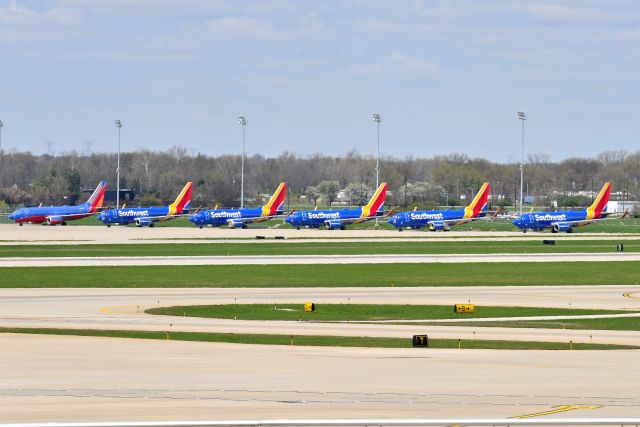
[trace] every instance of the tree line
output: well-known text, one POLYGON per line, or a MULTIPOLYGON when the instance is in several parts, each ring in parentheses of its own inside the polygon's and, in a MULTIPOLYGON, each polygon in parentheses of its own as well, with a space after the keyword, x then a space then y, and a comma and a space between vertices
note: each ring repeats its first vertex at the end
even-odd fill
MULTIPOLYGON (((511 205, 519 196, 519 163, 499 163, 480 158, 471 158, 465 154, 455 153, 431 158, 382 156, 380 164, 380 179, 389 183, 388 206, 411 206, 460 205, 474 195, 485 181, 492 183, 492 204, 511 205)), ((340 195, 346 203, 356 205, 365 202, 376 188, 375 157, 352 151, 339 157, 320 154, 302 155, 286 152, 274 157, 254 155, 245 158, 245 187, 246 203, 260 203, 264 195, 272 192, 281 181, 287 181, 289 188, 289 200, 294 204, 301 203, 329 205, 335 203, 340 195)), ((157 204, 172 200, 187 180, 195 182, 191 206, 239 206, 241 157, 237 155, 208 156, 203 154, 189 154, 186 148, 175 146, 168 150, 160 152, 145 150, 121 153, 121 188, 135 189, 139 204, 157 204)), ((0 200, 9 205, 24 204, 28 205, 65 203, 72 196, 79 196, 82 190, 93 188, 102 178, 108 180, 110 189, 115 190, 117 157, 116 153, 100 153, 82 154, 73 151, 57 155, 36 155, 29 152, 2 152, 0 175, 0 200)), ((547 154, 530 154, 524 166, 524 180, 525 194, 535 196, 539 205, 561 200, 584 204, 590 201, 592 191, 597 192, 606 180, 613 183, 612 199, 638 200, 639 196, 640 154, 621 151, 606 151, 593 158, 572 158, 554 163, 547 154)))

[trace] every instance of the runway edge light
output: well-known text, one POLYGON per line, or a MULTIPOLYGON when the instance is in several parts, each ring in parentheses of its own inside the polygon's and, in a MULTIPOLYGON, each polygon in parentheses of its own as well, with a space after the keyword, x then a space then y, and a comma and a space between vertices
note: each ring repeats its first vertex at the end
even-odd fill
POLYGON ((454 313, 473 313, 475 310, 475 305, 473 304, 455 304, 454 307, 454 313))

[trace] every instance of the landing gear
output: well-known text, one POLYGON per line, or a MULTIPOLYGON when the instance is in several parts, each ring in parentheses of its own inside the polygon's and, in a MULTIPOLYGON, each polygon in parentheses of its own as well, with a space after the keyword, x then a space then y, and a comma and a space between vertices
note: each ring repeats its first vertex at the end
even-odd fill
POLYGON ((298 226, 297 225, 296 230, 300 230, 300 227, 298 226))
POLYGON ((153 222, 149 224, 149 226, 150 228, 155 226, 155 225, 153 222))
POLYGON ((342 230, 346 230, 346 226, 343 225, 339 228, 342 230))
POLYGON ((200 225, 199 228, 202 229, 203 229, 203 225, 200 225))

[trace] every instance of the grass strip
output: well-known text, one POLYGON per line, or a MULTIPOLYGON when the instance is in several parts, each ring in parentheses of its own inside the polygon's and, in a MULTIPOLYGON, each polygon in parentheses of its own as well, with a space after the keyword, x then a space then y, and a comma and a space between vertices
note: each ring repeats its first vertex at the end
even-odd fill
MULTIPOLYGON (((244 243, 178 243, 110 244, 57 245, 8 245, 0 246, 0 257, 128 257, 159 256, 224 256, 271 255, 352 255, 375 254, 488 254, 503 253, 516 254, 539 253, 610 253, 616 251, 617 240, 558 240, 555 245, 542 245, 542 239, 529 241, 472 241, 386 242, 379 244, 368 242, 318 242, 256 241, 244 243)), ((640 252, 640 240, 624 240, 624 247, 627 252, 640 252)))
MULTIPOLYGON (((62 335, 146 339, 229 343, 244 344, 345 347, 363 347, 404 348, 411 347, 411 337, 403 338, 353 337, 328 336, 245 334, 217 333, 179 332, 115 330, 93 330, 38 328, 0 328, 0 333, 62 335)), ((604 344, 540 342, 528 341, 474 340, 439 339, 429 339, 429 348, 443 348, 452 349, 456 348, 467 349, 526 350, 607 350, 636 349, 640 347, 634 346, 604 344)))
POLYGON ((388 305, 366 304, 317 304, 314 312, 305 312, 302 304, 230 304, 162 307, 145 310, 147 314, 213 318, 252 320, 323 321, 359 321, 433 319, 449 319, 460 318, 469 319, 478 318, 540 316, 613 314, 628 313, 627 311, 554 308, 538 307, 516 307, 476 306, 473 313, 457 314, 453 312, 453 305, 388 305))
POLYGON ((359 264, 315 265, 262 265, 164 266, 116 266, 68 267, 0 267, 0 288, 82 287, 93 288, 122 288, 239 287, 243 288, 294 287, 372 287, 411 286, 508 286, 549 285, 635 285, 640 279, 640 261, 620 261, 614 262, 488 263, 446 264, 359 264))
MULTIPOLYGON (((602 330, 617 330, 640 331, 640 318, 636 317, 631 317, 627 318, 610 318, 588 319, 545 320, 527 321, 523 320, 519 321, 518 320, 482 322, 465 322, 463 326, 476 327, 494 327, 517 328, 563 329, 602 330)), ((461 323, 456 323, 438 322, 437 325, 444 326, 461 326, 461 323)), ((426 321, 423 325, 430 325, 426 321)), ((435 323, 430 324, 435 325, 435 323)))

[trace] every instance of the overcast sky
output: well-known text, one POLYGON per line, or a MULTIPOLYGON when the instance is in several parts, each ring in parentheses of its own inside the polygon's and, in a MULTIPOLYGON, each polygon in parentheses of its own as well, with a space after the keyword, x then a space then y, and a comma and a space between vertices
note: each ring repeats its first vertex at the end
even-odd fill
POLYGON ((164 150, 176 144, 204 154, 238 153, 243 135, 237 116, 247 116, 247 152, 271 156, 283 152, 341 154, 353 149, 366 154, 376 154, 376 129, 371 113, 381 113, 381 152, 399 157, 461 152, 502 162, 520 159, 520 125, 515 112, 527 112, 525 141, 529 152, 549 153, 555 161, 574 156, 593 156, 604 150, 637 150, 640 146, 640 2, 635 0, 579 1, 390 1, 360 0, 331 1, 89 0, 0 1, 0 114, 3 148, 46 152, 48 146, 56 153, 72 150, 84 151, 92 144, 93 151, 116 151, 118 136, 112 120, 121 118, 123 150, 146 148, 164 150))

